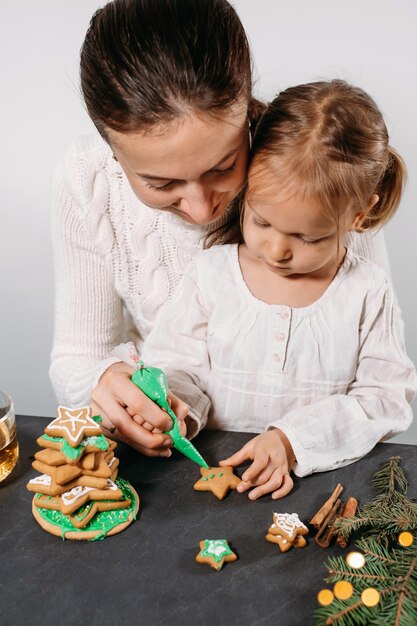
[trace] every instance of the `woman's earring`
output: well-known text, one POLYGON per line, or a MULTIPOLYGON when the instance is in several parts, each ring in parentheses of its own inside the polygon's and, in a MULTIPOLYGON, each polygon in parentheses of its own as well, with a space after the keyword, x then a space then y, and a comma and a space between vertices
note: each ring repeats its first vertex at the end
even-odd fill
POLYGON ((115 154, 113 152, 112 158, 117 162, 118 162, 118 160, 115 154))

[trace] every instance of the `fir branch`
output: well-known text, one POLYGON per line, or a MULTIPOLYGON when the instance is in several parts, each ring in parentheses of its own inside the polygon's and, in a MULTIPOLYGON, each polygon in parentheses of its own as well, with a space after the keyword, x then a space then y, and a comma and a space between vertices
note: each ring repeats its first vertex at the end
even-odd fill
POLYGON ((381 541, 387 542, 394 539, 396 534, 404 530, 411 530, 417 527, 417 503, 411 500, 401 492, 395 490, 395 485, 399 484, 402 489, 406 491, 406 480, 402 469, 398 464, 398 457, 393 457, 395 462, 385 464, 378 473, 378 487, 381 492, 372 500, 361 508, 356 516, 345 518, 338 518, 332 525, 336 532, 341 532, 344 538, 348 538, 350 534, 359 532, 374 535, 381 541), (385 478, 385 488, 382 485, 385 478), (386 483, 390 483, 388 489, 386 483))
POLYGON ((363 553, 367 560, 372 559, 391 564, 396 563, 396 561, 388 549, 373 539, 371 538, 366 540, 362 539, 358 540, 356 545, 363 553))
POLYGON ((405 600, 407 592, 407 588, 410 581, 413 575, 416 575, 417 559, 417 555, 412 561, 405 576, 404 577, 398 597, 397 611, 396 612, 394 626, 399 626, 402 613, 403 613, 405 600))
POLYGON ((374 475, 374 486, 379 492, 376 497, 364 506, 355 517, 338 520, 334 527, 343 533, 349 534, 354 531, 359 537, 356 542, 357 547, 365 555, 365 566, 358 570, 351 568, 342 557, 330 557, 326 564, 328 570, 327 581, 331 583, 340 580, 348 580, 354 585, 354 594, 349 600, 343 601, 335 599, 331 605, 319 608, 315 613, 317 626, 379 626, 383 623, 398 626, 416 626, 417 622, 417 503, 406 497, 407 482, 398 457, 393 457, 374 475), (370 586, 376 588, 380 594, 380 603, 374 607, 365 607, 360 599, 361 591, 370 586), (404 530, 414 531, 416 539, 409 548, 398 547, 398 534, 404 530))
POLYGON ((399 491, 404 494, 406 494, 408 486, 408 482, 406 478, 403 470, 400 464, 401 458, 402 457, 397 456, 393 457, 390 457, 387 463, 382 466, 374 475, 372 483, 376 490, 381 493, 391 493, 395 491, 399 491), (398 487, 396 490, 396 483, 398 487))
MULTIPOLYGON (((318 608, 315 614, 317 626, 364 626, 370 624, 375 618, 378 619, 381 605, 384 606, 385 596, 389 596, 392 590, 388 588, 380 591, 381 600, 379 607, 366 607, 363 603, 358 593, 355 593, 350 599, 351 604, 347 604, 345 601, 335 600, 331 605, 318 608)), ((375 624, 381 625, 381 622, 375 621, 375 624)))
POLYGON ((346 615, 350 612, 354 611, 362 605, 362 602, 360 598, 354 605, 346 606, 338 612, 328 617, 325 622, 326 626, 330 626, 336 622, 340 622, 343 618, 346 615))
POLYGON ((375 574, 362 572, 364 571, 356 570, 347 572, 340 569, 329 569, 328 575, 326 580, 330 583, 335 582, 339 580, 347 580, 352 583, 360 581, 366 581, 366 583, 375 583, 375 581, 381 582, 384 581, 391 581, 391 577, 388 575, 383 575, 376 573, 375 574))

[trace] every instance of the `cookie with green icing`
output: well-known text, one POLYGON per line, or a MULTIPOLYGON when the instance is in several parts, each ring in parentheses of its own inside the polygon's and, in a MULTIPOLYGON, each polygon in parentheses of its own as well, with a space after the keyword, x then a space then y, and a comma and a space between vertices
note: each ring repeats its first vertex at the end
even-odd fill
POLYGON ((116 501, 88 502, 71 515, 64 515, 62 511, 51 508, 54 504, 53 500, 41 502, 45 506, 39 506, 39 500, 43 497, 41 493, 35 494, 32 504, 32 511, 35 518, 42 528, 48 532, 66 539, 81 540, 99 540, 122 531, 135 520, 139 509, 139 496, 129 482, 117 477, 115 483, 122 493, 122 499, 116 501), (87 522, 84 526, 78 527, 86 520, 87 522))
POLYGON ((219 499, 223 499, 230 490, 236 490, 241 481, 241 479, 234 474, 232 466, 224 466, 222 467, 211 467, 207 468, 200 467, 201 478, 194 484, 194 490, 199 491, 210 491, 219 499))
POLYGON ((226 539, 205 539, 199 543, 200 547, 200 551, 196 557, 196 561, 199 563, 206 563, 218 571, 222 568, 225 562, 232 562, 237 560, 237 556, 230 548, 226 539))

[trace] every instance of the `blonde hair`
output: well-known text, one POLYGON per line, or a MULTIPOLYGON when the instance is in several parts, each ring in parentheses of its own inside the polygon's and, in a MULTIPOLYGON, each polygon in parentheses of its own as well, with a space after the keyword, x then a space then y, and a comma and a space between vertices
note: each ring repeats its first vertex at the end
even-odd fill
MULTIPOLYGON (((357 230, 364 231, 381 226, 391 218, 399 205, 406 176, 405 164, 399 155, 389 144, 388 132, 381 112, 371 97, 361 89, 341 80, 305 84, 290 88, 280 93, 268 106, 261 118, 254 134, 249 166, 248 184, 246 194, 248 199, 264 192, 267 185, 279 186, 280 191, 315 199, 338 220, 340 208, 352 207, 356 214, 362 212, 366 215, 357 230), (368 212, 368 202, 374 193, 380 198, 368 212), (258 170, 257 165, 267 166, 258 170)), ((230 230, 230 235, 226 224, 222 238, 215 243, 241 242, 243 237, 236 238, 236 228, 230 230)))

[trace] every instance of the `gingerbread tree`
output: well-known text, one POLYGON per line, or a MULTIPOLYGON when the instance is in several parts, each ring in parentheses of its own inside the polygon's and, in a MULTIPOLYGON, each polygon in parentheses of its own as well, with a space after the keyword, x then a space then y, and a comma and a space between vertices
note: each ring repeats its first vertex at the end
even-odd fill
POLYGON ((119 460, 113 455, 116 443, 103 435, 100 428, 101 416, 92 416, 89 406, 75 409, 59 406, 58 416, 46 427, 42 436, 36 441, 42 449, 35 454, 35 460, 31 466, 42 474, 30 480, 26 488, 35 493, 32 505, 32 511, 35 518, 46 531, 66 539, 77 539, 96 540, 121 531, 135 519, 139 506, 139 496, 128 482, 118 477, 118 468, 119 460))

